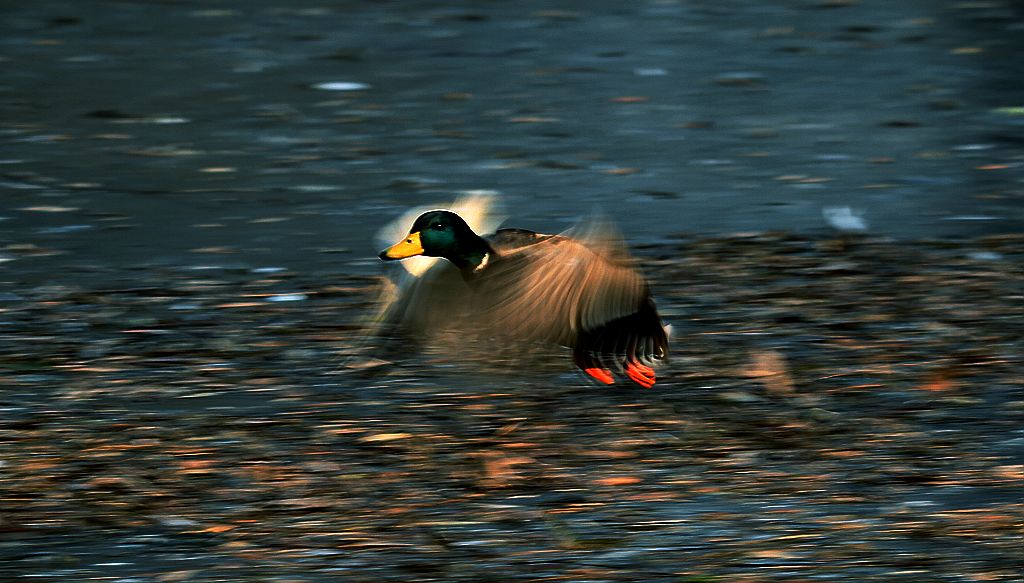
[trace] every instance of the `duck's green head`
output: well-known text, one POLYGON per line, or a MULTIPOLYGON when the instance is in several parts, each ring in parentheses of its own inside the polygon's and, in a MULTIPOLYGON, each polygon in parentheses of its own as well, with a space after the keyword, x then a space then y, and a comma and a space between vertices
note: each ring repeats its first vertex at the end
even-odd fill
POLYGON ((445 258, 459 266, 479 264, 480 259, 490 250, 485 241, 475 234, 465 221, 455 213, 443 210, 425 212, 417 218, 406 238, 381 252, 378 256, 383 260, 396 260, 419 255, 445 258))

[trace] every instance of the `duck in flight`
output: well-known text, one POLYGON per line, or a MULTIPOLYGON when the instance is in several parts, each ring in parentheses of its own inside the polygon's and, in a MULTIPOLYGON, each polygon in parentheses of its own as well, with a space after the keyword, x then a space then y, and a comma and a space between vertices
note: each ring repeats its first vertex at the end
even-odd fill
POLYGON ((427 296, 449 300, 441 310, 425 301, 409 302, 403 309, 406 316, 424 316, 410 312, 433 310, 432 321, 461 319, 463 325, 486 331, 489 336, 552 342, 571 348, 573 361, 582 371, 603 384, 613 384, 617 373, 648 389, 657 382, 653 364, 668 357, 668 338, 648 286, 621 243, 602 225, 586 225, 555 236, 521 229, 501 229, 488 236, 478 236, 461 216, 449 210, 433 210, 420 214, 405 237, 379 254, 383 261, 395 261, 417 256, 444 258, 460 272, 461 285, 431 292, 427 296))

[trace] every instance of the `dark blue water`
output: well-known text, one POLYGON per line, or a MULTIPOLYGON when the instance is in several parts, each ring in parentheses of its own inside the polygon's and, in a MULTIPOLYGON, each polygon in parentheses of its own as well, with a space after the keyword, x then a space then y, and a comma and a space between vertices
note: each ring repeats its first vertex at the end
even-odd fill
POLYGON ((5 5, 0 44, 5 72, 0 87, 0 228, 7 243, 41 248, 7 254, 49 267, 77 263, 174 264, 197 259, 193 249, 211 248, 213 260, 248 265, 332 265, 357 270, 374 256, 369 237, 379 225, 409 205, 444 203, 460 190, 485 189, 501 192, 515 226, 553 231, 597 206, 615 217, 630 241, 652 241, 680 232, 712 234, 772 230, 827 232, 823 207, 850 207, 875 234, 911 238, 1017 232, 1021 227, 1024 169, 1020 16, 1015 4, 932 2, 591 2, 553 11, 546 3, 409 2, 373 3, 48 2, 5 5))

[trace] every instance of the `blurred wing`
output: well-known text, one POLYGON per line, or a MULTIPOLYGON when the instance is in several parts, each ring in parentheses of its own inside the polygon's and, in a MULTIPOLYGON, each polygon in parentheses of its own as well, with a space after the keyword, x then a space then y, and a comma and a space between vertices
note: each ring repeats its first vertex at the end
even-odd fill
POLYGON ((431 265, 419 276, 406 276, 394 287, 389 297, 383 300, 377 321, 387 329, 398 327, 404 332, 419 334, 437 330, 451 325, 462 314, 469 304, 471 292, 458 270, 449 262, 442 260, 431 265))
POLYGON ((377 309, 363 326, 364 333, 354 342, 342 364, 348 368, 363 369, 371 362, 371 367, 405 357, 421 348, 428 333, 450 328, 453 322, 457 322, 470 303, 471 292, 456 268, 445 260, 432 266, 418 278, 403 272, 397 279, 385 278, 379 295, 377 309))
POLYGON ((534 241, 523 244, 523 234, 499 231, 492 241, 500 258, 488 268, 476 291, 480 313, 486 314, 496 332, 524 338, 550 340, 565 345, 573 344, 581 332, 596 329, 611 321, 637 312, 648 299, 648 290, 643 278, 630 263, 628 252, 609 225, 592 222, 555 236, 534 235, 534 241), (509 246, 513 239, 518 246, 509 246))

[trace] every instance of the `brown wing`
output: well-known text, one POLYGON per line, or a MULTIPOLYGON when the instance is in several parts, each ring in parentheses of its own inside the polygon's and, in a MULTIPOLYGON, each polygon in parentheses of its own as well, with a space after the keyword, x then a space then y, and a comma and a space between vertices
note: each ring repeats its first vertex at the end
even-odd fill
POLYGON ((455 267, 447 261, 438 260, 418 276, 406 276, 396 285, 394 290, 384 302, 379 319, 388 326, 403 328, 406 332, 421 335, 452 326, 466 309, 471 296, 471 291, 455 267))
POLYGON ((627 253, 608 226, 592 224, 558 235, 540 235, 526 231, 499 231, 490 241, 498 256, 476 283, 477 312, 485 317, 496 332, 522 338, 550 340, 567 346, 575 346, 582 335, 637 312, 650 301, 648 289, 642 277, 631 264, 627 253))

